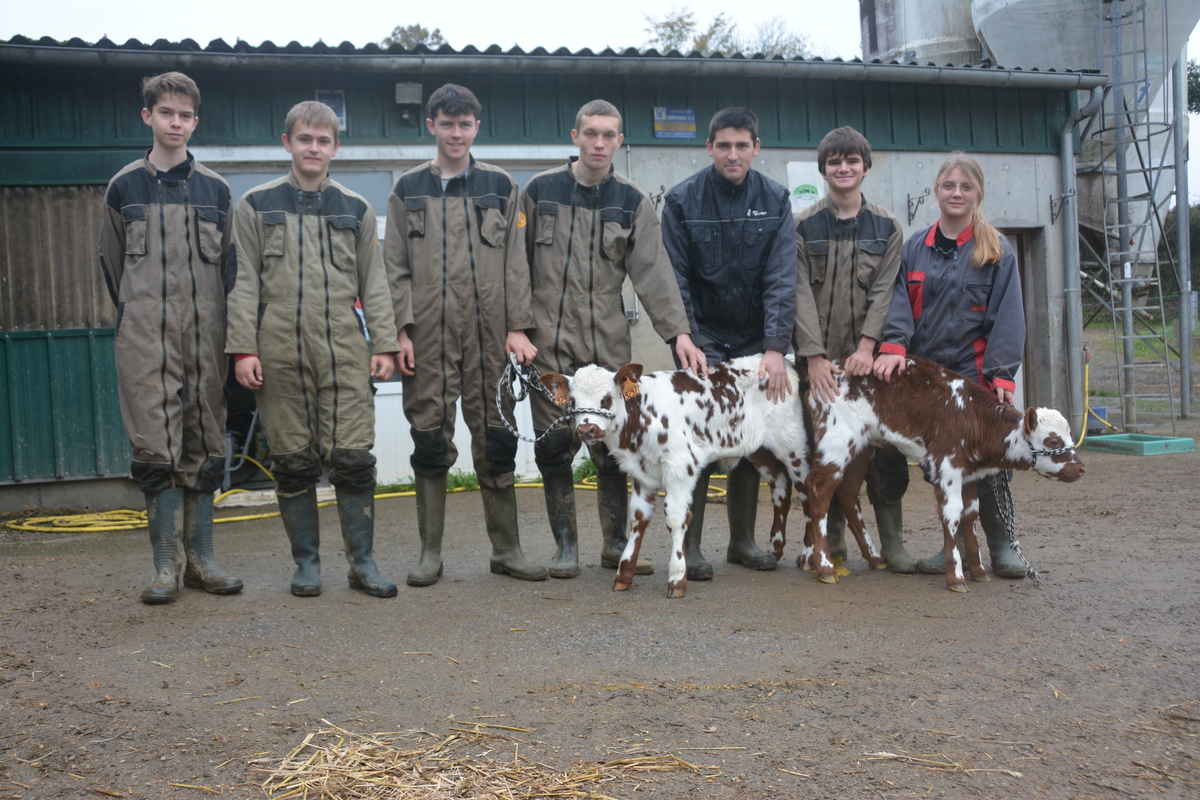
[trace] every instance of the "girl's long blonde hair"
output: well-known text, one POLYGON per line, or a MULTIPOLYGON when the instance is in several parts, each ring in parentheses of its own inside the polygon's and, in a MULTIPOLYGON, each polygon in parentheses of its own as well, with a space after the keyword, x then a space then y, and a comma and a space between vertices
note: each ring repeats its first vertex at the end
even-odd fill
POLYGON ((978 267, 998 261, 1003 253, 999 232, 987 222, 982 213, 982 207, 984 199, 984 181, 982 169, 975 159, 962 151, 954 151, 949 154, 937 173, 934 188, 936 194, 937 188, 954 168, 958 168, 976 188, 977 201, 973 210, 973 236, 975 243, 973 254, 972 265, 978 267))

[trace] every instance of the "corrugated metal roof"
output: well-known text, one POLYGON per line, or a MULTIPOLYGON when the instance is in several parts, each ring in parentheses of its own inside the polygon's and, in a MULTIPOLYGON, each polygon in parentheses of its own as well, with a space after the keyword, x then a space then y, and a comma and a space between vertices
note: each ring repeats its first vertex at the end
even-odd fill
POLYGON ((369 71, 401 70, 423 72, 469 71, 655 73, 720 75, 735 73, 780 77, 838 77, 850 79, 988 85, 1028 85, 1035 82, 1044 88, 1083 89, 1104 83, 1102 76, 1087 73, 1010 69, 989 65, 945 65, 835 59, 765 56, 761 54, 707 54, 627 48, 619 52, 609 48, 596 52, 588 48, 573 52, 564 47, 551 51, 542 46, 526 51, 516 45, 506 50, 495 44, 483 49, 470 45, 457 50, 445 44, 435 49, 420 45, 409 50, 397 44, 385 48, 373 42, 359 48, 347 40, 339 45, 262 42, 257 46, 240 39, 232 45, 218 38, 203 47, 191 38, 174 43, 161 38, 148 45, 135 38, 119 45, 106 37, 92 44, 77 37, 64 42, 47 37, 35 40, 19 35, 0 43, 0 61, 27 63, 93 63, 98 65, 169 64, 222 68, 263 69, 278 67, 280 58, 294 65, 308 62, 336 68, 369 71))

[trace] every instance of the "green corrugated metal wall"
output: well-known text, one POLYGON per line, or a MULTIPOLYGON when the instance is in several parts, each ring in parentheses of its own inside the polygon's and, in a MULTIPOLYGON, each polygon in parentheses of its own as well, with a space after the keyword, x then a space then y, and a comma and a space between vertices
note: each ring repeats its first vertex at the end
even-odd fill
POLYGON ((0 332, 0 432, 0 481, 104 475, 127 473, 130 461, 130 449, 122 426, 117 395, 112 329, 33 332, 0 332))
MULTIPOLYGON (((191 142, 196 145, 276 144, 287 109, 321 89, 345 90, 349 126, 342 141, 363 144, 428 142, 430 137, 423 124, 404 125, 393 96, 396 82, 422 82, 425 97, 442 82, 453 81, 472 87, 484 105, 484 130, 479 142, 543 144, 567 142, 577 108, 597 96, 609 99, 622 109, 628 143, 642 145, 679 145, 679 141, 653 139, 652 111, 655 106, 693 107, 700 127, 721 107, 746 104, 760 114, 762 143, 768 147, 814 147, 829 129, 849 124, 866 133, 875 149, 1043 153, 1058 152, 1057 130, 1068 111, 1068 92, 876 82, 665 76, 612 76, 477 74, 431 76, 333 71, 255 71, 253 80, 230 70, 191 70, 202 91, 201 122, 191 142)), ((130 69, 87 70, 61 66, 5 65, 0 69, 0 185, 103 183, 148 146, 149 136, 141 120, 138 88, 144 72, 130 69)))

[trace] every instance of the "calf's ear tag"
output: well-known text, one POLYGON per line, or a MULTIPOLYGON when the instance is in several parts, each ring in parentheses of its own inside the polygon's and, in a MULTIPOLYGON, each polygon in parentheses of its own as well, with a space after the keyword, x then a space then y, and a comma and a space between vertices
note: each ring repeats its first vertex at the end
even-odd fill
POLYGON ((633 380, 627 377, 624 380, 622 390, 622 395, 625 400, 628 400, 638 395, 640 391, 638 384, 633 380))
POLYGON ((565 387, 561 386, 556 388, 554 400, 555 404, 561 406, 567 406, 570 401, 569 393, 565 387))

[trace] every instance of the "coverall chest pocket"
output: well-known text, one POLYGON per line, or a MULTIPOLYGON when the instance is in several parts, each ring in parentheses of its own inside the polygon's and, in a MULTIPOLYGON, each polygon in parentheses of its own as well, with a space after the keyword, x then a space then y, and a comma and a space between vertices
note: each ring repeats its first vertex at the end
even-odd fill
POLYGON ((926 273, 920 272, 912 272, 908 274, 906 285, 912 311, 912 315, 914 320, 918 319, 922 316, 925 287, 925 283, 926 273))
POLYGON ((535 244, 553 245, 555 227, 559 205, 550 201, 539 201, 537 207, 536 232, 535 244))
POLYGON ((286 213, 282 211, 265 212, 262 216, 263 228, 263 235, 262 256, 267 257, 281 257, 285 254, 286 231, 286 213))
POLYGON ((703 221, 688 221, 684 223, 688 235, 688 246, 689 266, 694 276, 711 285, 721 285, 727 281, 729 266, 721 256, 719 244, 719 233, 715 230, 716 224, 703 221))
POLYGON ((964 288, 964 311, 969 315, 977 318, 987 311, 992 285, 976 283, 967 283, 964 288))
POLYGON ((882 264, 887 248, 887 240, 870 240, 858 242, 856 278, 861 289, 865 291, 873 284, 882 264))
POLYGON ((609 260, 619 263, 623 262, 627 252, 629 239, 633 226, 633 214, 626 210, 615 208, 611 209, 601 209, 600 214, 602 225, 602 238, 603 252, 609 260))
POLYGON ((348 215, 326 217, 327 228, 330 243, 331 259, 335 266, 344 271, 354 271, 356 263, 356 253, 359 228, 359 221, 356 217, 348 215))
POLYGON ((829 250, 829 240, 819 240, 807 242, 809 269, 809 281, 813 284, 823 284, 827 274, 829 250))
POLYGON ((425 237, 426 197, 406 197, 404 201, 405 205, 405 233, 408 238, 421 238, 425 237))
POLYGON ((507 200, 494 195, 483 195, 472 199, 477 211, 477 222, 482 240, 487 244, 496 248, 501 248, 505 246, 508 224, 505 214, 507 200))
POLYGON ((202 259, 209 264, 220 265, 221 261, 221 250, 222 234, 225 223, 225 215, 216 208, 205 206, 198 206, 193 208, 196 222, 196 235, 202 259))
POLYGON ((127 206, 122 208, 122 215, 125 233, 125 253, 129 256, 139 256, 147 254, 147 231, 146 206, 127 206))

